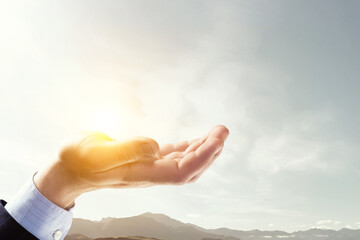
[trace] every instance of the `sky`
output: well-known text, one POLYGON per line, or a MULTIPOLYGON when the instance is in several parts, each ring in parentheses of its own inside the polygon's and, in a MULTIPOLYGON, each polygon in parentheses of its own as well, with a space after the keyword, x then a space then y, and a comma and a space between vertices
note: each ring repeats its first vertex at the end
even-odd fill
POLYGON ((160 186, 143 189, 107 189, 82 195, 76 202, 73 216, 95 220, 105 217, 128 217, 146 212, 163 213, 184 222, 190 222, 206 228, 226 227, 244 230, 254 229, 295 231, 313 228, 360 228, 360 159, 359 155, 360 133, 359 125, 360 59, 360 2, 353 0, 335 1, 331 0, 299 1, 274 0, 270 1, 164 1, 157 0, 147 1, 0 1, 0 197, 9 200, 24 183, 39 169, 57 159, 58 152, 65 143, 81 130, 101 130, 116 139, 125 139, 135 136, 152 137, 162 144, 200 137, 218 123, 229 127, 230 133, 222 154, 205 174, 194 184, 179 186, 160 186))

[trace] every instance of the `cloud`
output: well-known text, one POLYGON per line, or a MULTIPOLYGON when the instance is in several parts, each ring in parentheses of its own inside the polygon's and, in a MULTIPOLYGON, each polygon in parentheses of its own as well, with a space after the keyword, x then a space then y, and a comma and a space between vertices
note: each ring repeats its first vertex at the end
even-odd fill
POLYGON ((326 226, 325 226, 311 226, 310 229, 316 229, 329 230, 333 228, 326 226))
POLYGON ((341 223, 340 221, 332 220, 321 220, 316 223, 317 224, 322 225, 324 224, 337 226, 336 225, 342 224, 341 223))
POLYGON ((321 155, 325 150, 323 144, 316 142, 312 142, 292 135, 287 133, 281 134, 277 135, 272 135, 260 137, 255 141, 253 148, 249 157, 249 165, 252 170, 272 174, 278 173, 285 170, 298 171, 326 170, 328 166, 327 162, 322 160, 321 155))
POLYGON ((360 221, 359 221, 355 223, 356 228, 360 228, 360 221))
POLYGON ((325 229, 332 229, 339 228, 342 223, 341 221, 333 220, 325 219, 327 220, 320 220, 316 222, 317 225, 310 228, 325 229))

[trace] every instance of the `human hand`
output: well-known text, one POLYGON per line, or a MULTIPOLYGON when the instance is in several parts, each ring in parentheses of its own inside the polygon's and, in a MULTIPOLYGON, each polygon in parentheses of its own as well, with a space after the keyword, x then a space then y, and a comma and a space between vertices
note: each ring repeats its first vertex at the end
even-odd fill
POLYGON ((136 138, 126 141, 116 141, 105 134, 97 132, 89 134, 80 141, 69 145, 62 150, 58 160, 46 169, 37 173, 34 178, 35 184, 41 193, 52 202, 65 209, 73 206, 75 199, 83 193, 104 188, 123 188, 146 187, 157 185, 181 185, 187 183, 195 182, 220 154, 229 133, 228 129, 222 125, 214 126, 204 137, 172 144, 168 144, 160 147, 152 138, 136 138))

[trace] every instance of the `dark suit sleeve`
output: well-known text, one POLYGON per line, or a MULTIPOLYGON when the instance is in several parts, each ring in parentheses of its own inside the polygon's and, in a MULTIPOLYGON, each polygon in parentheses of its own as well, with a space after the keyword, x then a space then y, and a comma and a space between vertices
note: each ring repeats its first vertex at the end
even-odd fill
POLYGON ((39 240, 35 237, 25 229, 6 211, 5 207, 6 203, 4 200, 0 200, 1 201, 0 208, 0 239, 3 240, 39 240))

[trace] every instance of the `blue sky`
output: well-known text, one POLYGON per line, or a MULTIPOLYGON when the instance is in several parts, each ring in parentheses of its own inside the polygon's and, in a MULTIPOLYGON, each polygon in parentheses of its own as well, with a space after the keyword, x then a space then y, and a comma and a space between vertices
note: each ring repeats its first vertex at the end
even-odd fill
POLYGON ((159 187, 129 190, 104 190, 83 195, 78 201, 74 212, 76 217, 99 219, 106 216, 123 217, 150 211, 164 213, 179 220, 210 228, 225 226, 240 229, 278 229, 290 231, 318 227, 339 229, 343 227, 360 228, 360 193, 357 185, 360 179, 359 134, 360 112, 358 108, 360 84, 359 80, 360 4, 356 1, 274 1, 64 1, 60 2, 20 1, 3 2, 0 12, 0 131, 1 161, 0 178, 0 197, 8 200, 34 172, 55 159, 62 144, 80 130, 101 130, 118 139, 141 135, 155 138, 161 144, 201 136, 215 124, 226 124, 231 133, 222 155, 197 183, 180 187, 159 187))

